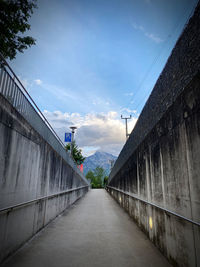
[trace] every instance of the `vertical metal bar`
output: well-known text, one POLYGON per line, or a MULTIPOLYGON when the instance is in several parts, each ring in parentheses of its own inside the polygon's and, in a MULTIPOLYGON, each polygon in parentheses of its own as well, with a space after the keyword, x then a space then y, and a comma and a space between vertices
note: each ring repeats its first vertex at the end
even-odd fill
POLYGON ((13 84, 13 80, 11 76, 10 75, 10 80, 9 93, 9 97, 12 103, 12 92, 13 84))
POLYGON ((9 82, 9 77, 8 72, 6 76, 7 76, 7 77, 5 85, 5 90, 4 94, 7 99, 8 88, 9 82))
POLYGON ((26 100, 23 96, 23 114, 26 119, 26 100))
POLYGON ((14 93, 13 100, 13 106, 16 107, 17 91, 16 85, 15 83, 13 88, 15 89, 13 89, 14 93))
POLYGON ((23 115, 25 115, 26 111, 26 100, 24 96, 24 94, 22 94, 22 103, 23 111, 23 115))
POLYGON ((21 95, 21 114, 23 114, 24 110, 24 105, 23 107, 24 103, 24 100, 22 92, 21 95))
POLYGON ((5 72, 3 67, 0 68, 1 69, 0 78, 0 92, 2 91, 1 88, 2 89, 1 85, 2 85, 4 73, 5 72))
POLYGON ((9 75, 8 74, 8 78, 7 89, 7 93, 6 98, 7 98, 9 102, 11 102, 9 96, 10 90, 11 80, 9 75))
POLYGON ((12 103, 12 91, 13 81, 11 77, 10 76, 10 81, 9 90, 9 94, 8 94, 11 101, 12 103))
POLYGON ((16 98, 15 107, 18 111, 19 109, 19 101, 20 93, 18 89, 18 87, 16 84, 16 92, 17 90, 16 98))
POLYGON ((24 96, 24 114, 27 114, 27 108, 28 102, 27 104, 27 100, 24 96))
POLYGON ((20 89, 19 91, 18 104, 18 110, 21 114, 21 106, 22 98, 21 100, 22 97, 20 89))
POLYGON ((30 119, 32 115, 32 107, 28 101, 27 112, 27 117, 30 122, 30 119))
POLYGON ((12 81, 11 89, 10 96, 12 100, 12 105, 14 102, 14 90, 15 84, 14 79, 11 79, 12 81))
POLYGON ((5 70, 4 73, 4 75, 2 83, 2 94, 4 94, 4 89, 6 81, 7 74, 5 70))
POLYGON ((23 113, 23 95, 20 89, 20 96, 21 94, 20 99, 20 111, 22 115, 23 113))

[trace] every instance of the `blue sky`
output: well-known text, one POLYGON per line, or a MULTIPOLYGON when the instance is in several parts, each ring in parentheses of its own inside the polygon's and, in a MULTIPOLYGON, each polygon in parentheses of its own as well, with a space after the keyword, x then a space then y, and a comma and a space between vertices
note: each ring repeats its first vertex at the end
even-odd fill
POLYGON ((82 147, 86 156, 99 149, 118 155, 125 141, 125 130, 124 121, 120 121, 120 114, 127 115, 132 114, 133 118, 129 125, 129 131, 131 131, 157 79, 163 68, 197 1, 193 0, 113 0, 107 1, 101 0, 97 1, 93 0, 38 0, 38 6, 30 20, 31 30, 28 34, 37 39, 36 45, 27 50, 22 54, 18 54, 15 60, 10 63, 15 72, 24 83, 33 98, 62 139, 69 126, 75 124, 79 127, 76 137, 78 145, 82 147))

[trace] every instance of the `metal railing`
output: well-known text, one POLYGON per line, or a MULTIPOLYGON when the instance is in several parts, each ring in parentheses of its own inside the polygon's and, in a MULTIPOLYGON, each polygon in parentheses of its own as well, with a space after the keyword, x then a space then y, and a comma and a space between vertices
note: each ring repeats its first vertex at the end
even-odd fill
POLYGON ((71 157, 70 153, 67 152, 64 147, 64 144, 50 124, 41 111, 30 95, 25 88, 19 79, 15 74, 7 62, 0 53, 0 92, 12 105, 27 121, 49 144, 59 155, 65 159, 70 166, 75 169, 77 173, 81 176, 84 181, 88 184, 88 181, 76 166, 76 165, 71 157))
MULTIPOLYGON (((23 115, 27 116, 28 115, 32 115, 29 113, 36 111, 44 121, 49 128, 53 133, 61 144, 63 146, 65 145, 64 144, 59 137, 48 121, 40 110, 39 108, 32 98, 19 79, 15 74, 8 64, 6 60, 0 55, 0 57, 3 62, 1 65, 0 80, 0 91, 15 108, 23 115), (30 111, 30 107, 32 109, 31 112, 30 111)), ((31 117, 32 116, 27 117, 30 119, 31 117)))
POLYGON ((7 207, 0 209, 0 213, 6 213, 14 209, 20 208, 34 203, 38 202, 42 200, 44 200, 55 197, 75 191, 88 187, 89 186, 83 186, 79 187, 70 189, 57 193, 42 197, 36 199, 30 200, 26 202, 19 203, 15 205, 7 207))
POLYGON ((167 213, 182 219, 195 225, 200 226, 200 223, 194 221, 186 217, 169 210, 158 205, 145 200, 132 193, 127 192, 117 188, 109 186, 106 187, 109 188, 113 190, 117 191, 123 194, 133 198, 142 202, 149 205, 157 208, 167 213))

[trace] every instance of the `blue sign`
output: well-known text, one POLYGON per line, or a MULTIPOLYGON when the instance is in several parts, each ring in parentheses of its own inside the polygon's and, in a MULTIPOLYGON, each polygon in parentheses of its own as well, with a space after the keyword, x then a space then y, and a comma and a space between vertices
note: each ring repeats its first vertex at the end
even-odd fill
POLYGON ((69 133, 65 133, 65 142, 71 142, 71 135, 73 134, 69 133))

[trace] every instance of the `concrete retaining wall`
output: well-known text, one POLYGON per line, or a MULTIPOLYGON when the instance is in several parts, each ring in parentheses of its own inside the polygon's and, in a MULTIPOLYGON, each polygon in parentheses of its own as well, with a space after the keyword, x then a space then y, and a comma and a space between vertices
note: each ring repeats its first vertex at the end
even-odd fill
POLYGON ((130 215, 153 242, 169 260, 175 266, 200 266, 200 150, 200 4, 195 13, 179 39, 161 75, 158 80, 150 97, 144 108, 136 126, 121 153, 110 175, 108 191, 116 200, 130 215), (178 216, 171 214, 175 212, 178 216))
POLYGON ((39 135, 16 110, 12 107, 4 97, 0 93, 0 189, 0 261, 6 258, 35 234, 71 204, 84 195, 88 190, 88 185, 84 179, 80 176, 80 172, 75 165, 69 164, 39 135), (14 206, 16 208, 8 208, 14 206))

